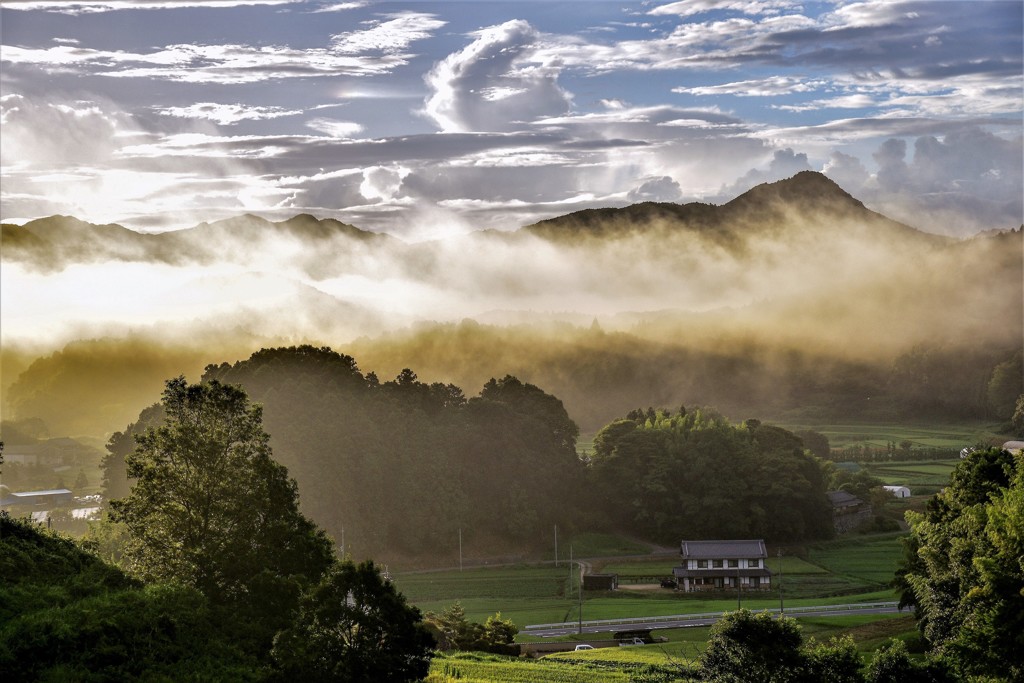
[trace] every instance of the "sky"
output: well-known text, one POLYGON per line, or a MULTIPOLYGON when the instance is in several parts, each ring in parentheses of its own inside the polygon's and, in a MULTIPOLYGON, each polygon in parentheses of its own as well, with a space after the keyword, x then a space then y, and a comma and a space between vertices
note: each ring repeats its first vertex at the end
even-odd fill
POLYGON ((305 212, 416 241, 483 229, 508 229, 585 208, 655 201, 723 203, 758 183, 782 179, 802 170, 822 171, 871 208, 923 230, 960 237, 1022 223, 1023 2, 1015 1, 868 2, 778 0, 385 2, 310 0, 3 0, 0 17, 0 216, 10 223, 59 214, 146 231, 176 229, 248 212, 278 221, 305 212))

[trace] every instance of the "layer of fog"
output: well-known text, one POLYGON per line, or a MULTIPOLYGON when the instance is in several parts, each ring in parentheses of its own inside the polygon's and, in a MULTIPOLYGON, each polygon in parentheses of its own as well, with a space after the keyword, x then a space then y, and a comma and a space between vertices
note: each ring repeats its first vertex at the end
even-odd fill
MULTIPOLYGON (((855 354, 915 344, 939 331, 933 321, 939 320, 947 337, 951 328, 943 310, 919 320, 914 301, 955 275, 964 250, 942 249, 894 233, 891 237, 828 217, 791 216, 782 226, 737 226, 730 238, 657 224, 608 238, 557 243, 527 234, 478 233, 434 242, 407 244, 391 239, 372 242, 339 234, 315 239, 267 229, 232 239, 193 231, 190 262, 102 260, 63 264, 59 269, 39 269, 30 261, 5 261, 0 276, 4 343, 58 346, 74 339, 108 330, 151 329, 173 336, 191 328, 242 329, 261 337, 322 339, 336 345, 428 320, 443 322, 474 318, 500 323, 524 319, 597 319, 609 329, 632 328, 642 312, 738 311, 731 321, 770 337, 797 329, 805 343, 825 342, 831 345, 871 318, 901 325, 867 347, 861 341, 846 350, 855 354), (800 312, 813 310, 816 320, 802 320, 800 312)), ((970 316, 1000 317, 1011 303, 995 295, 973 301, 970 316)))
MULTIPOLYGON (((529 233, 480 233, 411 245, 395 239, 325 230, 315 236, 258 220, 241 232, 191 231, 172 259, 159 249, 154 260, 104 256, 94 248, 82 262, 49 263, 5 257, 0 274, 4 400, 19 377, 18 399, 24 413, 29 395, 60 395, 62 364, 91 370, 131 389, 116 391, 102 428, 121 428, 159 393, 162 380, 183 372, 196 381, 205 364, 242 359, 260 347, 311 343, 353 353, 362 368, 389 380, 402 366, 416 369, 426 381, 455 381, 472 393, 489 377, 517 371, 538 384, 559 373, 559 368, 531 366, 532 348, 548 366, 563 353, 615 354, 615 347, 639 338, 659 349, 700 350, 738 357, 769 347, 825 359, 886 364, 917 344, 940 344, 946 347, 1020 344, 1022 305, 1020 235, 948 243, 832 214, 786 214, 775 224, 737 224, 717 232, 657 223, 619 227, 599 238, 580 233, 551 241, 529 233), (603 332, 622 332, 624 337, 590 337, 586 333, 595 321, 603 332), (460 324, 468 318, 488 325, 486 332, 460 324), (435 324, 455 326, 439 334, 435 324)), ((95 424, 67 419, 68 429, 95 429, 95 424)))

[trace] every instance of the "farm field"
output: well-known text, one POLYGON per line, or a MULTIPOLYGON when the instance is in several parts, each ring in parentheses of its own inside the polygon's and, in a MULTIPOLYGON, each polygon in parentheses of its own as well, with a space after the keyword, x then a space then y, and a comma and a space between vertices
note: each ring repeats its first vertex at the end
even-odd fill
POLYGON ((951 473, 960 460, 939 460, 879 463, 861 463, 861 467, 871 475, 890 485, 904 485, 911 488, 911 492, 915 495, 935 493, 949 483, 951 473))
MULTIPOLYGON (((498 610, 518 626, 540 623, 573 622, 580 618, 577 596, 578 574, 564 563, 558 568, 550 563, 542 565, 401 573, 394 574, 395 585, 421 610, 439 612, 459 601, 469 618, 481 622, 498 610)), ((895 593, 888 586, 902 553, 899 533, 856 536, 806 547, 806 558, 793 555, 768 557, 767 565, 777 577, 781 566, 784 603, 792 606, 890 600, 895 593)), ((583 619, 588 620, 719 612, 737 608, 737 596, 733 593, 688 595, 655 586, 643 591, 624 588, 613 592, 584 592, 583 619)), ((662 556, 650 558, 626 558, 593 563, 594 570, 628 575, 649 576, 670 574, 676 560, 662 556)), ((776 586, 771 591, 741 594, 742 605, 754 609, 778 607, 779 594, 776 586)))
POLYGON ((1001 443, 1006 440, 998 432, 999 426, 988 422, 941 424, 902 422, 886 423, 810 424, 778 424, 789 430, 811 429, 828 437, 831 447, 837 449, 858 445, 885 448, 889 442, 897 444, 903 441, 910 441, 915 448, 946 448, 958 451, 964 447, 982 443, 1001 443))
MULTIPOLYGON (((538 660, 471 653, 458 653, 437 658, 432 664, 428 683, 523 683, 536 681, 540 683, 614 682, 630 680, 630 675, 642 670, 656 670, 671 671, 681 665, 693 664, 704 650, 710 631, 709 626, 659 631, 670 642, 624 648, 603 648, 579 652, 573 651, 548 655, 538 660)), ((908 615, 859 615, 800 619, 799 624, 805 639, 827 640, 833 637, 851 635, 863 659, 867 662, 871 653, 891 637, 914 641, 917 633, 913 618, 908 615)), ((606 638, 611 634, 592 634, 581 638, 581 642, 606 638)))

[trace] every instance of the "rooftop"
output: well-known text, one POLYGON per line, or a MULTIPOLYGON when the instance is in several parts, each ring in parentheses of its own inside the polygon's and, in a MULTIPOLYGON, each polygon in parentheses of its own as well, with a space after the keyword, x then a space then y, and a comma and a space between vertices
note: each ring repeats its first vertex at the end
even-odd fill
POLYGON ((35 496, 58 495, 62 495, 64 494, 69 495, 73 492, 67 489, 53 489, 51 490, 45 490, 21 492, 13 492, 9 495, 16 497, 35 496))
POLYGON ((831 491, 826 494, 830 501, 833 507, 846 507, 864 504, 862 500, 849 492, 839 490, 841 491, 831 491))
POLYGON ((681 541, 681 556, 685 559, 726 559, 759 558, 767 557, 767 552, 763 540, 721 540, 681 541))

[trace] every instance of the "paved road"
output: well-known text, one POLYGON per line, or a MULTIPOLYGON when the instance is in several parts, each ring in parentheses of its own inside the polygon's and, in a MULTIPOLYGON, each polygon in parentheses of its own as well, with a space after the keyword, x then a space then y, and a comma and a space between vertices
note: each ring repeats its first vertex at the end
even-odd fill
MULTIPOLYGON (((698 615, 680 615, 665 617, 647 617, 621 620, 593 622, 583 622, 582 633, 601 633, 632 628, 657 629, 682 628, 711 625, 721 618, 721 614, 702 614, 698 615)), ((860 605, 856 604, 792 608, 784 612, 786 616, 798 618, 804 617, 835 616, 854 614, 887 614, 900 612, 896 602, 890 603, 873 603, 869 605, 860 605)), ((570 622, 563 624, 528 625, 524 627, 523 632, 532 636, 553 637, 574 634, 579 632, 577 624, 570 622)), ((776 613, 780 611, 776 608, 768 610, 754 610, 776 613)))

